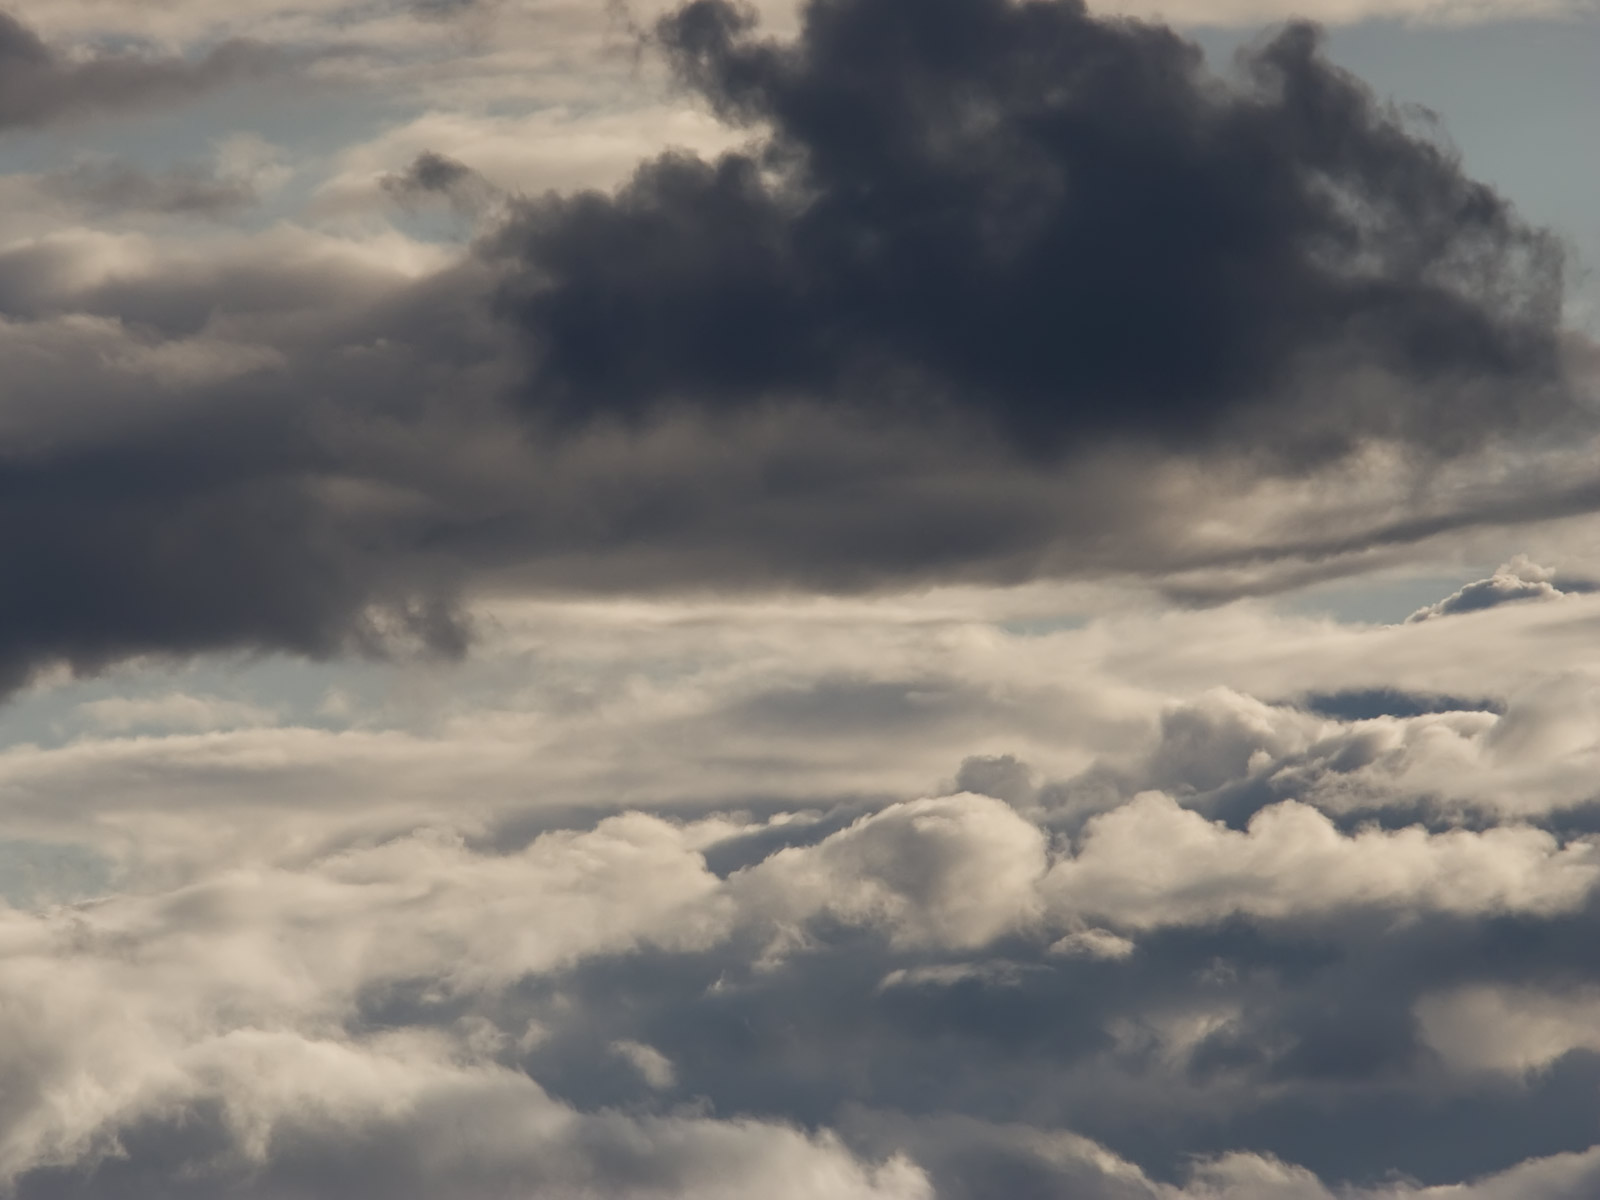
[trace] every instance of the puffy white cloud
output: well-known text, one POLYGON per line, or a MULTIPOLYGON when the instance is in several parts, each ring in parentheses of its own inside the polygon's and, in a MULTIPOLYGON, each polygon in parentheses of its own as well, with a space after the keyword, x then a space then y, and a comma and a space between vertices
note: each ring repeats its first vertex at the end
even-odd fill
MULTIPOLYGON (((57 680, 15 706, 18 721, 66 722, 74 737, 0 752, 7 829, 32 847, 0 862, 14 904, 0 922, 7 1171, 37 1191, 44 1163, 97 1171, 108 1195, 159 1194, 173 1164, 238 1189, 366 1171, 391 1189, 522 1186, 708 1190, 717 1170, 743 1188, 891 1195, 991 1195, 1007 1171, 1040 1172, 1091 1197, 1342 1196, 1337 1173, 1396 1165, 1357 1125, 1335 1125, 1328 1159, 1305 1162, 1252 1106, 1316 1104, 1346 1123, 1383 1089, 1401 1126, 1432 1105, 1465 1104, 1497 1074, 1542 1097, 1598 1048, 1582 964, 1599 861, 1577 804, 1591 740, 1583 649, 1592 599, 1497 609, 1473 618, 1495 631, 1471 670, 1448 621, 1363 629, 1271 614, 1257 605, 1035 628, 1041 595, 951 592, 914 597, 793 603, 515 604, 484 612, 487 647, 453 668, 398 664, 350 684, 332 730, 320 673, 285 697, 248 666, 224 677, 132 667, 99 684, 57 680), (847 1101, 906 1107, 914 1094, 930 1109, 1008 1119, 1006 1102, 1042 1114, 1029 1138, 946 1146, 853 1133, 847 1101), (113 738, 96 718, 222 695, 280 714, 281 726, 113 738), (1334 717, 1289 700, 1429 679, 1437 693, 1510 694, 1503 709, 1334 717), (1220 1145, 1277 1149, 1205 1160, 1177 1183, 1155 1165, 1194 1142, 1199 1120, 1218 1122, 1220 1145), (1421 792, 1482 803, 1468 827, 1414 805, 1421 792), (1223 825, 1215 810, 1238 787, 1262 788, 1223 825), (628 1178, 605 1174, 619 1144, 638 1149, 628 1178), (1533 827, 1560 798, 1576 826, 1533 827), (1389 828, 1350 823, 1350 809, 1387 813, 1389 828), (1010 798, 939 790, 952 777, 1010 798), (1482 948, 1503 935, 1521 958, 1482 948)), ((1458 1195, 1583 1195, 1588 1167, 1552 1157, 1516 1169, 1494 1157, 1434 1178, 1478 1179, 1458 1195)), ((1527 1137, 1478 1123, 1474 1140, 1526 1158, 1527 1137)), ((1494 1121, 1534 1101, 1491 1092, 1494 1121)), ((1353 1196, 1430 1196, 1398 1185, 1353 1196)))
POLYGON ((1124 806, 1089 819, 1077 854, 1053 866, 1042 887, 1055 912, 1098 916, 1130 928, 1215 921, 1234 913, 1271 918, 1302 917, 1371 907, 1401 917, 1421 911, 1469 914, 1516 913, 1550 914, 1578 909, 1600 879, 1600 847, 1585 839, 1562 845, 1549 833, 1532 827, 1500 826, 1482 832, 1366 829, 1343 835, 1326 815, 1303 803, 1287 801, 1260 810, 1240 832, 1185 809, 1161 793, 1142 793, 1124 806))
POLYGON ((781 921, 800 921, 824 913, 842 921, 880 926, 897 946, 979 947, 1028 922, 1038 911, 1037 885, 1046 868, 1046 841, 1040 830, 998 799, 967 794, 893 804, 808 848, 786 848, 734 878, 732 886, 743 902, 781 921))
MULTIPOLYGON (((277 1194, 282 1181, 325 1168, 331 1154, 352 1175, 356 1195, 422 1196, 445 1190, 462 1197, 502 1195, 507 1186, 554 1194, 600 1194, 631 1197, 736 1197, 758 1192, 787 1200, 926 1200, 933 1194, 924 1175, 902 1157, 875 1164, 858 1161, 829 1133, 810 1135, 779 1123, 686 1116, 631 1117, 618 1113, 581 1114, 554 1100, 525 1075, 491 1064, 464 1062, 436 1038, 398 1033, 355 1043, 309 1038, 285 1031, 242 1030, 188 1045, 167 1059, 161 1072, 98 1113, 62 1101, 53 1108, 54 1122, 25 1122, 10 1129, 0 1147, 0 1168, 10 1180, 29 1167, 57 1164, 83 1170, 98 1167, 111 1178, 89 1194, 119 1195, 114 1168, 127 1153, 115 1139, 142 1122, 147 1138, 165 1135, 181 1146, 186 1132, 213 1105, 216 1143, 184 1172, 198 1186, 224 1186, 245 1197, 277 1194)), ((155 1192, 165 1186, 159 1175, 145 1184, 155 1192)))
POLYGON ((1600 991, 1588 986, 1561 992, 1496 984, 1477 984, 1425 996, 1417 1003, 1417 1014, 1425 1041, 1452 1065, 1465 1070, 1484 1070, 1515 1074, 1542 1068, 1572 1050, 1600 1051, 1600 991))
POLYGON ((1549 600, 1594 590, 1594 585, 1586 580, 1572 582, 1562 581, 1565 586, 1558 586, 1556 574, 1522 555, 1499 567, 1490 577, 1467 584, 1444 599, 1415 611, 1406 619, 1409 623, 1480 611, 1507 603, 1530 600, 1549 600))

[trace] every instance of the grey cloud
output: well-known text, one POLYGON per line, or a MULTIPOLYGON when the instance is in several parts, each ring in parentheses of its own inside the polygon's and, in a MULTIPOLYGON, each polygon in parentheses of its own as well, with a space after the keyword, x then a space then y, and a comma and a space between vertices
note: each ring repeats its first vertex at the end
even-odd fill
POLYGON ((382 188, 402 205, 413 206, 429 197, 443 199, 464 216, 480 217, 504 197, 504 193, 479 173, 460 161, 434 151, 426 151, 421 154, 402 172, 385 176, 381 181, 382 188))
POLYGON ((400 461, 420 462, 416 429, 401 433, 437 392, 470 381, 492 332, 460 320, 460 280, 443 274, 409 287, 384 268, 322 253, 314 243, 230 258, 226 254, 104 274, 86 289, 77 277, 96 249, 23 248, 0 261, 0 299, 13 366, 7 414, 11 435, 0 461, 0 542, 19 570, 0 591, 0 678, 9 689, 50 660, 90 670, 137 652, 181 654, 262 646, 320 656, 410 640, 455 653, 465 636, 452 599, 461 574, 428 544, 434 517, 415 489, 429 474, 395 477, 400 461))
POLYGON ((104 51, 80 59, 50 45, 13 16, 0 11, 0 129, 41 125, 60 119, 180 102, 237 82, 282 72, 290 61, 283 51, 255 42, 239 40, 224 42, 193 58, 152 56, 130 51, 104 51))
MULTIPOLYGON (((760 627, 772 610, 574 603, 563 617, 490 612, 511 630, 462 671, 376 690, 432 693, 440 710, 410 734, 367 712, 334 729, 212 728, 273 714, 219 706, 211 688, 80 710, 121 739, 69 727, 55 751, 17 745, 0 755, 8 843, 1 849, 0 962, 0 1181, 22 1200, 559 1195, 866 1200, 1070 1195, 1088 1200, 1423 1200, 1436 1183, 1464 1198, 1593 1196, 1600 1117, 1600 843, 1593 835, 1599 691, 1571 666, 1594 601, 1562 601, 1573 627, 1511 635, 1540 605, 1357 632, 1236 610, 1120 620, 1024 640, 938 594, 875 606, 796 600, 781 635, 760 627), (140 722, 161 709, 195 731, 162 740, 140 722)), ((860 400, 873 361, 769 395, 757 353, 727 393, 610 397, 549 426, 501 404, 527 392, 529 258, 505 259, 494 236, 456 267, 414 278, 328 239, 281 234, 199 256, 58 237, 0 252, 0 350, 7 367, 0 480, 0 684, 60 661, 89 672, 126 655, 281 649, 313 656, 463 646, 462 595, 678 588, 839 588, 1167 569, 1200 554, 1216 493, 1189 484, 1216 465, 1219 491, 1260 479, 1220 444, 1235 436, 1302 462, 1325 457, 1291 398, 1280 426, 1246 428, 1275 401, 1212 389, 1189 415, 1167 394, 1133 406, 1158 448, 1112 448, 1117 421, 1026 407, 1027 382, 997 376, 990 435, 860 400), (493 321, 488 301, 510 270, 510 309, 493 321)), ((717 27, 727 10, 697 5, 667 31, 734 117, 827 105, 814 55, 717 27)), ((1069 28, 1115 67, 1184 57, 1172 38, 1052 10, 933 2, 1015 50, 1013 19, 1069 28)), ((617 196, 532 200, 513 223, 578 212, 628 218, 712 168, 674 159, 617 196)), ((1394 416, 1334 411, 1335 436, 1417 439, 1452 387, 1421 376, 1432 350, 1383 369, 1417 374, 1418 407, 1394 416)), ((893 251, 899 228, 871 174, 831 198, 893 251)), ((395 179, 401 199, 453 198, 470 169, 435 155, 395 179)), ((1281 129, 1288 93, 1242 87, 1215 101, 1250 128, 1281 129)), ((1506 378, 1544 362, 1540 331, 1491 304, 1477 315, 1515 343, 1506 378)), ((1298 85, 1354 86, 1294 51, 1296 33, 1257 54, 1298 85)), ((593 288, 596 363, 637 279, 618 263, 617 292, 593 288)), ((898 6, 838 0, 814 10, 843 37, 898 6)), ((910 54, 887 60, 913 100, 950 82, 910 54)), ((1489 262, 1521 236, 1488 199, 1489 262)), ((758 209, 792 161, 738 182, 758 209)), ((959 340, 947 348, 968 381, 992 366, 959 340)), ((1027 171, 983 203, 1039 200, 1027 171)), ((1496 411, 1440 457, 1521 420, 1496 411)), ((931 35, 927 64, 964 61, 969 47, 931 35)), ((1394 300, 1437 299, 1423 269, 1394 300)), ((560 383, 594 365, 567 341, 560 383)), ((661 354, 692 377, 694 344, 661 354)))
POLYGON ((98 216, 142 213, 224 219, 256 205, 259 199, 254 187, 247 181, 219 176, 208 168, 183 163, 155 173, 128 162, 85 162, 44 176, 39 183, 47 195, 98 216))
POLYGON ((1243 56, 1243 83, 1209 77, 1195 48, 1160 26, 1095 21, 1074 5, 971 0, 931 7, 902 0, 860 0, 807 7, 795 42, 758 39, 750 13, 716 0, 696 0, 663 20, 656 34, 682 76, 726 121, 762 132, 758 148, 708 161, 676 153, 645 164, 621 192, 535 200, 503 235, 501 252, 526 272, 507 286, 505 308, 526 331, 534 371, 525 391, 530 411, 568 422, 640 417, 682 403, 735 411, 788 395, 865 408, 887 421, 956 420, 997 432, 1031 456, 1121 435, 1186 449, 1205 442, 1285 452, 1294 462, 1321 461, 1369 438, 1395 439, 1448 455, 1489 436, 1570 418, 1560 348, 1560 254, 1439 147, 1414 137, 1355 80, 1325 62, 1314 29, 1293 25, 1243 56))
MULTIPOLYGON (((1054 824, 1061 795, 1014 755, 970 756, 958 784, 1011 795, 792 801, 764 820, 733 815, 683 822, 727 801, 706 782, 716 758, 747 751, 717 698, 752 694, 727 663, 755 658, 757 679, 837 681, 826 660, 900 640, 866 625, 845 648, 831 622, 804 625, 784 654, 750 637, 708 657, 702 616, 637 625, 598 614, 588 642, 559 625, 543 632, 534 704, 526 729, 454 710, 455 759, 441 772, 403 739, 375 733, 364 743, 399 765, 321 796, 308 743, 253 735, 188 743, 205 819, 150 743, 84 744, 4 760, 12 813, 54 757, 75 806, 62 827, 169 840, 185 814, 200 845, 174 883, 158 873, 88 906, 0 915, 9 955, 0 975, 6 1142, 24 1197, 207 1194, 493 1195, 511 1188, 708 1195, 856 1187, 892 1196, 963 1196, 1022 1193, 1257 1200, 1272 1179, 1310 1195, 1393 1196, 1392 1171, 1438 1185, 1514 1169, 1513 1195, 1590 1145, 1597 1116, 1592 947, 1599 912, 1582 839, 1549 837, 1507 815, 1478 827, 1344 828, 1314 806, 1338 800, 1310 784, 1241 834, 1169 801, 1121 798, 1070 832, 1054 824), (561 794, 573 761, 616 741, 640 769, 622 791, 600 776, 590 817, 558 813, 523 841, 484 837, 476 762, 495 759, 517 793, 561 794), (1461 1055, 1439 1030, 1440 1012, 1468 1031, 1482 988, 1510 997, 1498 1037, 1535 1055, 1531 1076, 1461 1055), (236 758, 268 791, 226 806, 248 837, 225 852, 216 799, 236 758), (673 1065, 652 1084, 616 1046, 648 1047, 673 1065), (1063 938, 1129 940, 1125 955, 1065 953, 1063 938), (47 1104, 62 1092, 127 1097, 112 1110, 47 1104), (500 758, 532 729, 550 739, 523 759, 500 758), (587 664, 591 691, 572 693, 565 655, 587 664), (658 720, 685 757, 662 759, 649 719, 658 720), (420 785, 434 806, 422 814, 400 794, 420 785), (710 726, 671 723, 697 701, 710 726)), ((1140 753, 1191 806, 1244 773, 1310 762, 1370 733, 1487 736, 1500 717, 1464 711, 1340 720, 1232 693, 1172 701, 1140 753)), ((803 723, 810 769, 842 752, 855 779, 875 757, 907 756, 900 709, 872 699, 854 724, 803 723)), ((1509 704, 1506 719, 1558 732, 1571 700, 1509 704)), ((1404 625, 1364 635, 1427 644, 1435 629, 1404 625)), ((930 719, 923 736, 956 757, 958 732, 930 719)), ((1570 1162, 1557 1196, 1581 1198, 1589 1175, 1570 1162)), ((961 643, 960 626, 921 630, 928 646, 961 643)), ((913 683, 927 655, 886 652, 913 683)), ((779 753, 745 778, 790 773, 779 753)), ((1016 650, 977 640, 975 662, 1016 650)), ((1468 763, 1462 780, 1515 762, 1468 763)))
POLYGON ((1002 799, 1016 806, 1027 806, 1035 799, 1038 789, 1032 769, 1013 755, 971 757, 963 761, 955 780, 956 790, 974 792, 1002 799))
MULTIPOLYGON (((891 0, 819 7, 795 44, 762 43, 716 5, 684 8, 661 28, 660 44, 730 120, 774 124, 759 156, 653 161, 619 192, 506 201, 465 164, 434 151, 385 183, 402 202, 511 209, 457 265, 420 279, 266 237, 256 249, 102 269, 95 250, 54 239, 0 254, 0 310, 13 374, 0 486, 10 498, 0 544, 17 569, 0 595, 0 681, 10 688, 51 662, 92 670, 130 655, 264 649, 327 656, 410 639, 453 652, 465 643, 458 602, 485 588, 608 593, 717 588, 856 591, 940 583, 1128 573, 1169 581, 1175 569, 1345 554, 1506 516, 1506 510, 1325 520, 1320 509, 1219 546, 1196 536, 1281 466, 1368 438, 1425 443, 1445 406, 1461 441, 1436 446, 1443 456, 1567 413, 1559 362, 1554 251, 1443 152, 1410 136, 1297 27, 1254 51, 1242 83, 1207 77, 1191 47, 1155 26, 1098 23, 1070 7, 1016 8, 963 0, 924 22, 891 0), (1343 374, 1367 359, 1402 390, 1357 412, 1351 398, 1389 396, 1343 374), (898 28, 914 31, 865 76, 852 68, 898 28), (1267 308, 1288 322, 1279 336, 1238 338, 1267 308), (863 89, 852 121, 830 115, 835 87, 863 89), (1344 278, 1333 261, 1371 265, 1372 279, 1344 278), (1091 336, 1096 321, 1114 318, 1129 336, 1091 336), (1059 96, 1045 85, 1059 70, 1078 82, 1059 96), (1036 239, 1008 249, 998 230, 1036 239)), ((113 57, 72 64, 17 27, 11 54, 51 77, 214 80, 242 49, 183 64, 113 57)), ((112 171, 59 180, 80 195, 174 209, 227 201, 185 176, 135 180, 112 171)), ((768 697, 748 715, 805 722, 804 697, 768 697)), ((100 95, 87 83, 59 83, 59 97, 100 95)), ((152 82, 126 85, 128 102, 161 93, 152 82)))

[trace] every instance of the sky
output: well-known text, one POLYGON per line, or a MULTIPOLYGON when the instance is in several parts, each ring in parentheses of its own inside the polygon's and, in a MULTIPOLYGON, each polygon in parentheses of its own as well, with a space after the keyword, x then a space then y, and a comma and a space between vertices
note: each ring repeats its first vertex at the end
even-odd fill
POLYGON ((1590 1200, 1600 1190, 1600 393, 1600 9, 1566 0, 1119 0, 759 0, 13 0, 0 14, 0 1196, 26 1200, 734 1200, 1590 1200))

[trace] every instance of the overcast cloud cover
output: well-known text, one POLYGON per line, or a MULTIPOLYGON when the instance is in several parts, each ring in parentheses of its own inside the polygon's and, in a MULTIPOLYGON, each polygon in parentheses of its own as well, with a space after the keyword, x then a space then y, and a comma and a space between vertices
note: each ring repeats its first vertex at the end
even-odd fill
POLYGON ((1592 269, 1600 184, 1562 120, 1595 86, 1578 49, 1600 40, 1593 8, 1554 4, 1221 0, 1082 6, 1059 0, 817 0, 813 3, 346 0, 15 0, 0 22, 0 1195, 36 1200, 598 1197, 928 1200, 1585 1200, 1600 1186, 1600 666, 1600 351, 1592 269), (1497 92, 1493 120, 1424 107, 1450 83, 1497 92))

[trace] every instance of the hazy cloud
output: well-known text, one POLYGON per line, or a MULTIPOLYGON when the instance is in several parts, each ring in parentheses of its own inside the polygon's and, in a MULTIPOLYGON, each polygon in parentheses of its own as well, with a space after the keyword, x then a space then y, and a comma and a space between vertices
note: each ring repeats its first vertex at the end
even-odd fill
POLYGON ((223 219, 256 205, 259 198, 249 180, 220 177, 210 169, 192 165, 179 165, 154 173, 128 162, 88 162, 43 176, 40 186, 52 197, 98 216, 141 213, 223 219))
POLYGON ((383 177, 381 187, 402 205, 412 206, 427 198, 443 199, 459 212, 469 216, 482 216, 497 201, 503 198, 503 193, 480 174, 459 161, 433 151, 425 151, 412 161, 405 171, 383 177))
MULTIPOLYGON (((483 230, 471 252, 393 236, 364 245, 283 228, 198 252, 130 237, 70 230, 16 242, 0 253, 0 338, 13 374, 0 486, 12 499, 0 544, 30 585, 0 595, 0 681, 9 687, 54 662, 89 671, 134 654, 260 648, 323 656, 412 644, 456 654, 468 638, 461 603, 486 586, 616 593, 731 587, 856 591, 925 583, 1136 574, 1209 598, 1280 587, 1302 569, 1349 570, 1369 551, 1487 521, 1551 515, 1528 497, 1592 507, 1585 444, 1525 467, 1498 437, 1567 419, 1555 245, 1320 56, 1310 30, 1294 27, 1249 52, 1239 81, 1207 76, 1193 47, 1161 27, 1099 22, 1074 9, 964 1, 931 17, 889 0, 818 7, 793 41, 760 41, 730 9, 697 3, 667 17, 657 42, 728 123, 752 129, 754 148, 707 161, 682 152, 647 162, 621 191, 508 199, 460 159, 432 150, 381 183, 403 205, 448 204, 483 230), (1495 488, 1465 486, 1492 467, 1495 488)), ((250 174, 162 175, 113 163, 48 176, 83 203, 220 214, 250 174)), ((33 71, 88 71, 100 58, 68 61, 20 32, 12 38, 33 71)), ((783 716, 776 695, 749 709, 783 716)))
POLYGON ((622 13, 577 3, 53 0, 0 27, 0 124, 12 129, 0 289, 0 1192, 20 1200, 486 1200, 511 1196, 812 1200, 1591 1200, 1600 1179, 1600 675, 1591 529, 1565 518, 1600 506, 1579 336, 1561 325, 1562 254, 1436 138, 1329 63, 1308 26, 1267 32, 1222 76, 1167 27, 1095 18, 1070 2, 831 0, 751 14, 714 0, 622 13), (195 104, 306 53, 321 84, 195 104), (60 139, 52 122, 184 101, 171 118, 60 139))
POLYGON ((80 57, 68 55, 51 46, 13 16, 0 11, 0 128, 40 125, 54 120, 177 102, 196 97, 233 83, 283 71, 290 61, 282 50, 242 39, 224 42, 193 58, 146 55, 131 51, 107 51, 80 57))

